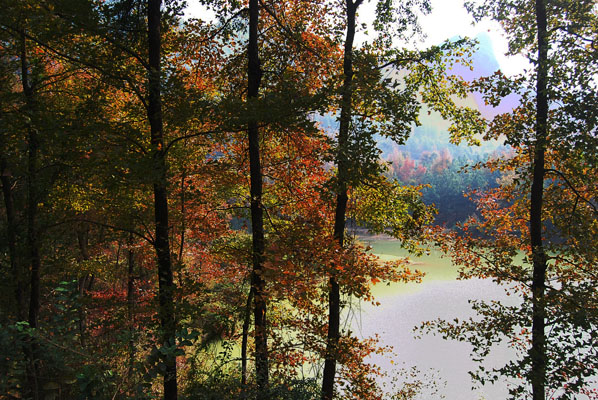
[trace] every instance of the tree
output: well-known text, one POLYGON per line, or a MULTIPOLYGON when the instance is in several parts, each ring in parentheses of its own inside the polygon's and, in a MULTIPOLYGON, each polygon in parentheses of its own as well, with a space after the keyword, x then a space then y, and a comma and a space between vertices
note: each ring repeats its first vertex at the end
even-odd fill
MULTIPOLYGON (((265 282, 263 277, 264 247, 264 238, 262 192, 262 173, 261 169, 258 121, 250 119, 248 126, 248 132, 250 167, 250 188, 251 210, 252 244, 252 260, 253 266, 251 278, 251 289, 253 293, 256 355, 256 374, 259 393, 258 399, 267 399, 268 381, 268 353, 267 344, 265 282)), ((258 97, 258 93, 262 74, 258 51, 258 35, 259 5, 258 0, 249 0, 249 30, 248 53, 248 93, 247 100, 250 104, 254 98, 258 97)))
MULTIPOLYGON (((176 324, 174 304, 174 295, 175 287, 173 279, 169 233, 167 174, 167 170, 165 157, 166 151, 163 133, 161 101, 161 88, 162 84, 161 67, 161 35, 160 31, 161 21, 161 0, 148 0, 147 10, 148 16, 148 82, 149 92, 147 108, 147 115, 151 130, 151 142, 153 166, 155 176, 153 184, 154 198, 155 226, 154 246, 156 251, 158 266, 159 294, 159 311, 162 334, 162 340, 165 346, 176 346, 176 324)), ((177 398, 177 379, 176 354, 166 356, 165 363, 166 367, 164 373, 164 400, 173 400, 177 398)))
MULTIPOLYGON (((337 169, 334 181, 336 197, 334 225, 334 238, 342 250, 346 241, 344 237, 349 187, 367 183, 380 182, 376 177, 382 173, 378 161, 379 154, 373 138, 375 134, 386 136, 401 144, 408 137, 413 123, 418 124, 418 113, 423 102, 446 118, 454 121, 451 131, 454 141, 466 138, 474 143, 474 133, 480 133, 482 125, 478 114, 470 109, 457 107, 452 96, 465 96, 466 84, 457 77, 445 75, 446 64, 465 61, 463 56, 468 53, 466 41, 448 42, 420 52, 393 47, 393 41, 405 39, 418 32, 417 11, 428 12, 430 7, 427 1, 399 5, 386 1, 377 3, 374 27, 379 35, 369 44, 365 43, 359 51, 354 50, 357 11, 363 1, 347 0, 344 5, 346 35, 343 41, 343 68, 337 108, 339 112, 339 124, 334 159, 337 169), (384 70, 391 67, 398 71, 395 76, 383 77, 384 70)), ((326 352, 322 384, 322 399, 333 399, 340 332, 341 289, 334 269, 329 272, 329 290, 328 294, 329 316, 326 352)), ((402 227, 393 227, 392 232, 402 238, 407 238, 401 233, 410 228, 406 225, 402 227)))
MULTIPOLYGON (((596 217, 592 200, 579 190, 585 191, 584 180, 566 165, 578 164, 578 171, 592 171, 594 151, 585 152, 587 143, 596 141, 595 111, 588 112, 580 99, 596 97, 592 85, 595 67, 590 65, 596 54, 595 46, 590 44, 596 34, 592 29, 596 22, 593 2, 546 2, 539 0, 534 5, 528 2, 507 3, 499 1, 487 1, 480 5, 468 5, 478 19, 488 13, 503 24, 510 39, 510 52, 524 53, 534 65, 534 72, 509 79, 498 72, 491 77, 481 79, 480 86, 490 104, 497 104, 505 93, 516 91, 521 95, 521 103, 512 113, 498 116, 490 123, 490 136, 505 135, 508 143, 517 148, 518 154, 510 161, 489 163, 509 172, 511 178, 478 200, 483 219, 469 221, 462 237, 452 236, 452 251, 465 253, 454 258, 466 267, 465 276, 489 276, 500 282, 515 282, 524 302, 518 308, 495 304, 474 304, 483 320, 454 324, 442 323, 437 325, 446 336, 464 338, 473 343, 475 352, 484 357, 500 332, 512 341, 529 338, 530 346, 520 346, 524 357, 488 374, 476 373, 476 377, 482 381, 489 375, 495 381, 499 375, 525 377, 534 399, 563 398, 582 392, 591 374, 586 368, 596 365, 592 340, 579 339, 595 328, 596 319, 590 287, 595 287, 593 251, 576 244, 580 229, 574 234, 563 222, 563 207, 573 199, 573 208, 568 218, 581 214, 590 218, 582 225, 590 233, 596 217), (493 335, 483 340, 473 330, 494 326, 493 335), (518 250, 526 256, 522 266, 514 260, 518 250), (572 360, 568 354, 574 348, 578 349, 577 360, 572 360), (579 295, 589 301, 582 312, 579 295), (475 239, 468 231, 483 233, 482 238, 475 239), (527 28, 533 20, 535 29, 527 28), (577 155, 576 161, 571 160, 571 154, 577 155), (568 154, 564 149, 577 150, 568 154), (474 265, 483 260, 481 266, 474 265)), ((511 389, 513 398, 527 392, 525 383, 511 389)))
MULTIPOLYGON (((230 67, 224 71, 233 91, 229 94, 230 109, 241 108, 244 112, 240 116, 233 114, 231 125, 242 123, 248 127, 251 225, 251 234, 253 238, 253 253, 250 298, 253 296, 256 356, 256 369, 258 389, 265 397, 268 384, 268 360, 270 351, 266 345, 269 332, 266 328, 265 312, 266 302, 272 301, 272 294, 282 278, 276 271, 276 264, 269 259, 271 245, 264 240, 279 243, 289 219, 305 218, 304 213, 290 212, 286 203, 290 201, 295 185, 303 185, 299 174, 304 173, 304 166, 309 166, 309 174, 319 168, 322 174, 322 154, 313 143, 322 143, 324 137, 308 114, 322 107, 322 93, 325 89, 323 84, 329 77, 330 64, 334 63, 335 50, 331 42, 319 32, 330 25, 326 20, 326 11, 316 7, 307 9, 304 2, 250 2, 249 39, 231 42, 230 67), (237 92, 239 84, 239 61, 249 57, 249 88, 245 105, 239 105, 236 97, 245 96, 244 91, 237 92), (313 153, 306 153, 304 148, 310 148, 313 153), (258 55, 258 33, 260 46, 258 55), (265 175, 267 183, 262 182, 265 175)), ((237 149, 237 137, 233 131, 231 142, 226 146, 232 156, 240 157, 242 164, 247 157, 245 148, 237 149)), ((227 23, 233 24, 240 12, 234 5, 228 14, 222 13, 222 30, 226 32, 227 23)), ((306 175, 302 179, 311 179, 310 175, 306 175)), ((319 197, 319 192, 310 192, 319 197)), ((244 339, 243 349, 247 347, 244 339)))
MULTIPOLYGON (((343 62, 343 83, 341 91, 339 128, 338 135, 338 153, 336 157, 338 184, 334 224, 334 237, 338 242, 341 249, 344 245, 345 218, 348 196, 348 167, 347 146, 350 122, 352 118, 353 86, 353 45, 355 34, 357 10, 363 0, 347 0, 345 4, 346 10, 346 23, 347 31, 344 43, 343 62)), ((340 288, 336 276, 332 273, 329 279, 328 313, 329 317, 325 361, 322 383, 322 400, 332 400, 334 391, 334 384, 336 369, 336 360, 340 337, 340 288)))
POLYGON ((546 395, 545 387, 547 362, 546 351, 546 311, 544 302, 546 281, 547 259, 544 248, 542 235, 544 182, 545 172, 545 156, 547 136, 548 102, 547 84, 548 64, 547 18, 545 0, 537 0, 535 10, 537 25, 537 43, 538 53, 537 60, 535 139, 529 222, 530 228, 530 243, 532 251, 533 268, 532 291, 532 342, 530 354, 532 364, 531 377, 533 400, 544 400, 546 395))

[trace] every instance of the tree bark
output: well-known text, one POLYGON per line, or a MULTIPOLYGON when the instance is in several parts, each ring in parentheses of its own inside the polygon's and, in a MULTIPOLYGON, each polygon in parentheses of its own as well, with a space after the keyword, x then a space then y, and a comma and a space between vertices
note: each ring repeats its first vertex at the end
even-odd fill
MULTIPOLYGON (((181 224, 180 243, 178 255, 178 264, 182 266, 183 260, 183 256, 185 240, 186 220, 186 210, 185 203, 186 199, 185 180, 187 176, 186 173, 186 169, 183 168, 181 179, 181 184, 180 188, 181 192, 180 196, 181 206, 181 224)), ((179 285, 181 285, 180 278, 179 280, 179 285)))
MULTIPOLYGON (((155 233, 154 246, 157 255, 159 287, 159 315, 162 333, 162 341, 164 345, 175 345, 176 323, 174 305, 174 285, 168 231, 169 227, 167 189, 167 175, 166 156, 163 135, 163 126, 161 102, 161 35, 160 31, 161 17, 161 0, 148 0, 148 48, 149 64, 148 79, 149 95, 147 112, 151 131, 152 156, 154 180, 153 184, 154 198, 155 233)), ((175 356, 168 356, 164 361, 166 368, 164 374, 164 400, 172 400, 177 398, 177 372, 175 356)))
POLYGON ((23 282, 23 272, 17 252, 16 219, 13 199, 12 186, 12 181, 7 170, 7 163, 5 157, 0 155, 0 183, 1 181, 7 221, 6 231, 8 244, 10 266, 13 277, 15 291, 14 293, 16 304, 15 316, 20 322, 26 318, 26 304, 24 295, 25 293, 23 282))
POLYGON ((547 83, 548 67, 547 56, 548 50, 546 9, 544 0, 536 0, 536 13, 538 37, 537 91, 536 108, 536 141, 534 151, 534 160, 531 193, 530 218, 530 240, 532 249, 533 267, 532 293, 533 299, 532 322, 532 346, 530 353, 532 364, 531 378, 532 384, 533 400, 545 400, 546 367, 547 363, 545 327, 546 321, 545 298, 545 286, 547 263, 542 237, 542 218, 545 165, 545 151, 547 144, 547 128, 548 112, 547 83))
MULTIPOLYGON (((89 236, 89 227, 85 225, 84 229, 77 229, 77 239, 81 255, 81 262, 83 263, 89 260, 88 242, 89 236)), ((85 308, 81 303, 78 311, 79 317, 79 326, 80 342, 82 347, 86 347, 86 339, 85 341, 87 316, 85 308)), ((81 299, 90 289, 94 278, 92 274, 86 272, 85 275, 78 279, 78 289, 81 299)))
POLYGON ((127 293, 126 297, 127 301, 127 315, 129 326, 129 341, 128 345, 129 357, 128 376, 132 376, 135 358, 135 341, 134 337, 135 329, 135 314, 134 310, 135 300, 134 296, 135 284, 134 268, 135 266, 134 253, 132 249, 133 241, 133 235, 130 233, 128 242, 127 259, 127 264, 128 268, 127 273, 127 293))
POLYGON ((248 336, 251 319, 251 307, 253 300, 253 289, 250 289, 247 299, 245 310, 244 319, 242 330, 242 336, 241 359, 241 384, 243 392, 242 394, 242 398, 247 397, 245 392, 247 381, 247 358, 248 336))
POLYGON ((38 198, 38 186, 37 173, 39 161, 39 141, 37 132, 33 126, 32 121, 34 105, 34 92, 29 77, 25 30, 21 30, 21 78, 23 91, 25 99, 25 107, 28 119, 27 124, 28 152, 27 175, 27 244, 29 260, 31 268, 30 285, 30 297, 28 321, 31 327, 37 328, 38 324, 40 303, 40 277, 41 261, 39 253, 39 248, 37 228, 38 198))
MULTIPOLYGON (((353 45, 355 34, 356 12, 363 0, 346 0, 347 31, 344 45, 343 72, 344 77, 341 95, 341 109, 338 139, 338 150, 336 158, 337 168, 337 195, 334 225, 334 237, 342 248, 344 244, 344 235, 346 219, 346 211, 348 199, 347 187, 348 183, 348 168, 347 145, 352 115, 353 75, 353 45)), ((332 400, 334 395, 334 385, 338 347, 340 336, 340 288, 335 273, 331 272, 329 279, 329 317, 325 358, 322 385, 322 400, 332 400)))
MULTIPOLYGON (((30 294, 28 316, 28 322, 31 328, 38 328, 40 304, 40 277, 41 261, 39 253, 39 247, 37 227, 38 200, 39 192, 37 174, 39 159, 39 142, 37 132, 33 125, 34 103, 34 90, 29 77, 26 36, 26 30, 22 27, 20 41, 21 79, 25 103, 28 149, 27 172, 27 179, 26 183, 27 189, 27 250, 30 267, 30 294)), ((41 395, 38 383, 37 347, 35 343, 31 342, 25 352, 28 361, 28 385, 34 400, 39 399, 41 395)))
MULTIPOLYGON (((251 284, 254 295, 255 354, 256 360, 256 380, 258 388, 258 400, 267 398, 269 376, 268 375, 268 349, 267 345, 265 281, 263 277, 264 251, 265 246, 262 201, 262 173, 261 166, 258 121, 252 117, 248 123, 248 133, 250 168, 250 182, 252 242, 252 265, 251 284)), ((248 102, 251 108, 252 99, 257 99, 261 78, 261 70, 258 49, 259 0, 249 0, 249 30, 248 53, 248 102)))

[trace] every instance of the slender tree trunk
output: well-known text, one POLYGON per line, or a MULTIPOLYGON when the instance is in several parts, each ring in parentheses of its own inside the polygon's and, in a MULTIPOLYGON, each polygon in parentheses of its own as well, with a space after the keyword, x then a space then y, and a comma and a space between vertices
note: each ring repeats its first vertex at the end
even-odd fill
MULTIPOLYGON (((268 353, 267 342, 265 281, 263 277, 264 251, 265 246, 262 201, 262 174, 260 156, 258 121, 252 118, 248 124, 248 132, 250 167, 251 224, 252 228, 252 265, 251 283, 254 294, 255 353, 256 359, 256 379, 258 387, 258 399, 267 399, 268 385, 268 353)), ((258 49, 259 0, 249 0, 249 31, 248 54, 248 103, 257 98, 261 79, 261 70, 258 49)))
POLYGON ((27 243, 29 260, 31 267, 30 294, 29 314, 28 318, 30 326, 34 328, 38 328, 38 323, 40 303, 40 274, 41 262, 39 254, 39 249, 37 227, 38 199, 38 188, 37 173, 39 161, 39 142, 37 132, 32 125, 31 117, 33 117, 34 99, 33 89, 29 78, 25 31, 21 30, 21 76, 23 91, 25 98, 26 109, 29 120, 27 123, 28 145, 27 186, 27 243))
MULTIPOLYGON (((186 195, 185 197, 186 192, 185 189, 186 169, 183 168, 181 179, 181 193, 180 197, 181 205, 181 226, 180 241, 180 245, 178 255, 178 263, 182 264, 185 240, 186 220, 186 209, 185 205, 186 195)), ((181 283, 179 278, 179 280, 179 286, 181 283)))
POLYGON ((245 310, 244 319, 242 330, 242 336, 241 359, 241 384, 243 389, 243 393, 242 398, 245 398, 246 394, 245 392, 247 381, 247 358, 248 338, 249 330, 251 319, 251 307, 253 300, 253 289, 250 289, 247 299, 245 310))
MULTIPOLYGON (((39 253, 39 247, 37 227, 37 220, 39 192, 37 174, 39 159, 39 142, 37 132, 33 125, 34 103, 34 91, 29 77, 26 36, 24 27, 21 31, 21 46, 20 50, 22 87, 25 99, 25 108, 28 120, 26 123, 27 127, 28 153, 27 170, 27 250, 30 266, 30 297, 28 319, 30 327, 38 328, 40 304, 40 277, 41 261, 39 253)), ((28 372, 28 382, 29 388, 35 400, 40 398, 40 389, 38 383, 38 366, 36 362, 37 356, 37 346, 31 342, 29 347, 26 351, 26 355, 29 359, 28 372)))
POLYGON ((89 226, 84 226, 86 227, 78 229, 76 233, 77 235, 77 241, 81 255, 81 261, 87 261, 90 259, 88 247, 89 243, 89 226))
POLYGON ((135 284, 134 268, 135 266, 134 253, 132 249, 133 241, 133 235, 129 234, 129 244, 127 262, 128 266, 127 275, 127 293, 126 297, 127 301, 127 316, 129 324, 129 358, 128 375, 131 376, 135 359, 135 341, 134 337, 135 329, 135 315, 134 310, 135 300, 134 296, 135 284))
MULTIPOLYGON (((149 60, 148 83, 149 89, 148 114, 151 130, 151 138, 154 173, 154 184, 155 232, 154 247, 156 251, 158 264, 159 294, 159 312, 162 334, 162 342, 166 345, 175 345, 176 323, 174 305, 174 285, 168 232, 169 226, 167 192, 167 175, 166 156, 163 135, 163 127, 161 103, 161 35, 160 31, 161 17, 161 0, 148 0, 148 50, 149 60)), ((176 357, 169 357, 165 360, 166 368, 164 375, 164 400, 177 399, 177 378, 176 357)))
MULTIPOLYGON (((338 138, 338 152, 336 158, 337 168, 337 196, 334 225, 334 237, 342 248, 344 244, 344 237, 348 196, 347 190, 348 172, 347 144, 352 115, 353 75, 353 45, 355 33, 356 11, 363 0, 346 0, 347 24, 347 30, 344 48, 343 71, 344 77, 342 90, 340 122, 338 138)), ((329 316, 326 351, 322 385, 322 400, 332 400, 334 395, 334 385, 338 347, 340 336, 340 288, 333 271, 329 279, 329 316)))
MULTIPOLYGON (((86 225, 85 229, 77 229, 77 239, 81 255, 81 261, 85 262, 89 260, 88 243, 89 229, 86 225)), ((80 342, 82 347, 86 347, 86 342, 85 338, 86 330, 87 314, 82 303, 78 312, 79 316, 79 326, 80 342)), ((84 273, 86 274, 78 279, 78 291, 81 298, 91 289, 91 285, 93 281, 93 275, 89 273, 84 273)))
POLYGON ((14 282, 16 307, 15 314, 17 320, 21 321, 25 319, 26 315, 26 304, 24 295, 23 272, 17 253, 16 221, 12 189, 12 181, 7 170, 6 159, 1 155, 0 162, 0 179, 2 186, 3 195, 7 220, 7 236, 10 264, 14 282))
POLYGON ((547 263, 542 237, 542 217, 545 165, 545 151, 547 144, 547 123, 548 115, 547 82, 548 67, 547 58, 548 49, 546 9, 544 0, 536 0, 536 12, 538 36, 538 61, 537 84, 536 123, 536 141, 534 151, 534 160, 531 193, 530 218, 530 239, 532 248, 533 264, 533 279, 532 284, 533 300, 532 323, 532 347, 530 353, 532 364, 531 378, 532 384, 533 400, 545 400, 546 367, 547 363, 545 325, 546 321, 545 298, 545 286, 547 263))

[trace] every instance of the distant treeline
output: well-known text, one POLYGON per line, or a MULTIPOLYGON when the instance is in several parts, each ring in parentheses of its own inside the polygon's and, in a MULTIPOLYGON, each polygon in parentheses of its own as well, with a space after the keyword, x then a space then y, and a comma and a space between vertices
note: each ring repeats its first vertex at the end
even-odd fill
POLYGON ((501 176, 500 172, 493 172, 485 168, 474 168, 475 165, 479 164, 496 155, 480 154, 467 157, 461 156, 454 158, 448 148, 437 151, 423 151, 418 159, 411 158, 409 153, 396 148, 387 157, 390 176, 403 184, 414 185, 429 185, 422 190, 424 202, 428 205, 432 204, 437 208, 436 224, 452 228, 457 223, 465 220, 476 212, 475 204, 465 195, 472 192, 497 187, 501 176))

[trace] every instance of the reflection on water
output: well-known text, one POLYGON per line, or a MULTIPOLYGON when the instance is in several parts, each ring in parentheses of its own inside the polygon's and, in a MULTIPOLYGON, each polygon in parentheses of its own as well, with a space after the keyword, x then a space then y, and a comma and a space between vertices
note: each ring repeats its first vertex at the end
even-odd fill
MULTIPOLYGON (((432 369, 437 371, 436 376, 442 381, 446 381, 446 387, 442 387, 441 393, 449 400, 506 399, 508 391, 506 382, 474 389, 468 371, 475 369, 476 365, 470 358, 471 346, 466 343, 449 340, 443 340, 440 336, 424 335, 422 339, 414 339, 413 328, 426 321, 440 318, 450 320, 457 318, 461 320, 475 315, 468 304, 468 300, 480 299, 487 300, 497 300, 512 304, 514 299, 505 295, 504 289, 491 281, 477 279, 461 281, 457 279, 457 268, 451 265, 450 259, 441 258, 439 252, 431 252, 430 255, 412 259, 414 267, 426 273, 422 283, 399 283, 388 286, 380 284, 374 287, 374 293, 381 305, 377 307, 362 303, 361 313, 352 324, 354 329, 364 337, 380 335, 381 344, 393 346, 398 358, 392 362, 387 356, 372 356, 372 361, 390 373, 403 362, 407 367, 416 366, 423 372, 432 369)), ((391 260, 408 255, 394 240, 370 240, 364 239, 364 243, 372 247, 372 253, 379 255, 383 260, 391 260)), ((484 366, 488 368, 501 366, 514 357, 514 352, 505 345, 497 348, 492 352, 484 366)), ((440 395, 423 395, 422 400, 441 398, 440 395)))

